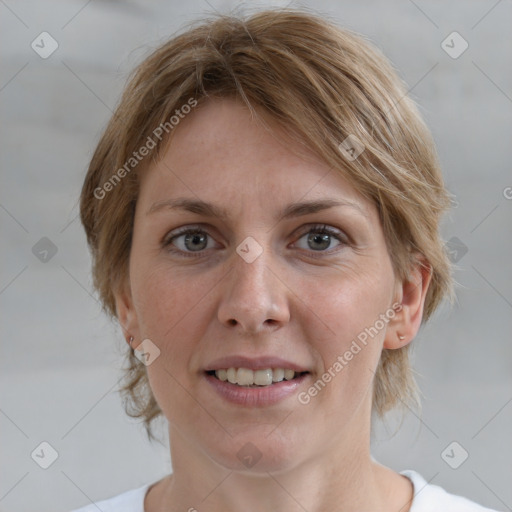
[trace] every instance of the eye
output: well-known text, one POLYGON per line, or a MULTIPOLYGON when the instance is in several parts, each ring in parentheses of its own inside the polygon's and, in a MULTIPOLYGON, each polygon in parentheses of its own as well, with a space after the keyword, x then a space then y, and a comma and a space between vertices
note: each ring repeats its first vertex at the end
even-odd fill
POLYGON ((163 240, 162 245, 172 252, 176 252, 188 254, 195 253, 199 253, 203 251, 214 247, 215 244, 209 234, 204 230, 198 227, 186 227, 181 230, 175 231, 171 233, 163 240))
POLYGON ((332 249, 333 238, 339 243, 334 247, 341 245, 346 245, 348 242, 343 233, 336 230, 325 225, 317 225, 309 228, 307 232, 300 237, 299 241, 304 240, 306 246, 299 247, 306 250, 311 250, 317 252, 328 252, 327 249, 332 249))
MULTIPOLYGON (((170 233, 162 240, 162 246, 171 252, 177 253, 184 256, 200 256, 203 251, 214 248, 216 244, 212 237, 203 229, 199 226, 188 226, 170 233)), ((302 249, 309 251, 330 253, 329 249, 333 249, 333 241, 339 242, 334 247, 346 245, 349 243, 347 237, 341 232, 325 225, 309 226, 309 229, 303 234, 295 245, 302 249)))

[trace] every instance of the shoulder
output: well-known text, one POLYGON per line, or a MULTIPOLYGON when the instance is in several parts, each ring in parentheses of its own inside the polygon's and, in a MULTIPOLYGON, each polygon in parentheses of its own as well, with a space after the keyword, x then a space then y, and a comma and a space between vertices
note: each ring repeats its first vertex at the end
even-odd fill
POLYGON ((414 496, 410 512, 437 512, 441 510, 444 512, 498 512, 482 506, 464 497, 448 493, 440 486, 430 484, 419 474, 411 470, 399 472, 408 478, 412 481, 414 489, 414 496))
POLYGON ((144 512, 144 499, 148 489, 153 484, 148 484, 141 487, 127 491, 111 498, 88 505, 79 509, 76 509, 70 512, 98 512, 99 509, 103 512, 144 512))

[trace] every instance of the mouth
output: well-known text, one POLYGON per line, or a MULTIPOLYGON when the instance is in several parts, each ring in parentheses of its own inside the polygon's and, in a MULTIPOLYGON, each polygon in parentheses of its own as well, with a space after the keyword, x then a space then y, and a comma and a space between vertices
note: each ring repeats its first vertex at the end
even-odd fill
POLYGON ((261 355, 257 357, 249 357, 245 355, 234 355, 218 359, 209 363, 203 370, 204 381, 209 385, 209 390, 226 402, 246 408, 274 406, 296 394, 300 388, 306 385, 307 381, 312 377, 309 367, 303 366, 296 362, 271 355, 261 355))
POLYGON ((206 371, 206 374, 220 381, 244 388, 267 388, 285 381, 292 381, 301 379, 305 375, 310 373, 306 371, 298 372, 292 369, 286 368, 270 368, 255 370, 242 367, 239 368, 232 367, 206 371))

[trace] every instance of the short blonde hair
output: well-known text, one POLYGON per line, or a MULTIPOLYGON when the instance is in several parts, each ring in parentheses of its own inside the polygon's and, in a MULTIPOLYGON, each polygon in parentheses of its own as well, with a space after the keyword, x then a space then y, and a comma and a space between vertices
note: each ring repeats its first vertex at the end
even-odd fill
MULTIPOLYGON (((404 85, 386 58, 361 36, 339 28, 322 18, 302 11, 280 9, 259 12, 246 18, 222 15, 205 20, 159 47, 140 64, 133 74, 92 158, 82 190, 80 210, 92 255, 94 284, 108 313, 116 315, 114 294, 128 279, 128 266, 138 185, 137 175, 159 157, 169 138, 170 129, 155 144, 150 157, 127 169, 126 164, 137 150, 155 138, 155 128, 164 126, 180 107, 193 99, 199 103, 213 97, 233 97, 241 99, 252 110, 258 106, 295 137, 297 143, 314 151, 377 206, 396 277, 405 280, 418 253, 429 263, 432 277, 426 298, 423 321, 427 320, 451 288, 450 264, 439 234, 440 217, 451 203, 443 182, 432 138, 404 85), (340 143, 347 140, 357 142, 364 151, 356 158, 347 158, 340 143), (117 169, 120 182, 112 182, 117 169)), ((373 410, 380 415, 402 402, 416 402, 416 387, 409 362, 408 345, 396 350, 383 350, 374 381, 373 410)), ((162 413, 150 389, 145 368, 130 351, 124 392, 126 413, 143 420, 151 438, 151 421, 162 413)))

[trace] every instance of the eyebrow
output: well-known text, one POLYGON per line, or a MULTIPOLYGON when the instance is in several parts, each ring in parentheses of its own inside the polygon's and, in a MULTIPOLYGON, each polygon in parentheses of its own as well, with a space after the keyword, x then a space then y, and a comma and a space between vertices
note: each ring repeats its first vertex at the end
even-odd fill
MULTIPOLYGON (((186 198, 177 198, 159 201, 153 204, 147 212, 146 216, 162 210, 172 209, 171 210, 179 209, 208 217, 213 217, 225 220, 229 218, 229 214, 226 210, 215 205, 201 200, 186 198)), ((325 199, 302 202, 292 203, 288 205, 277 215, 275 220, 279 221, 311 214, 338 206, 350 207, 368 219, 368 216, 364 209, 358 204, 350 201, 327 198, 325 199)))

